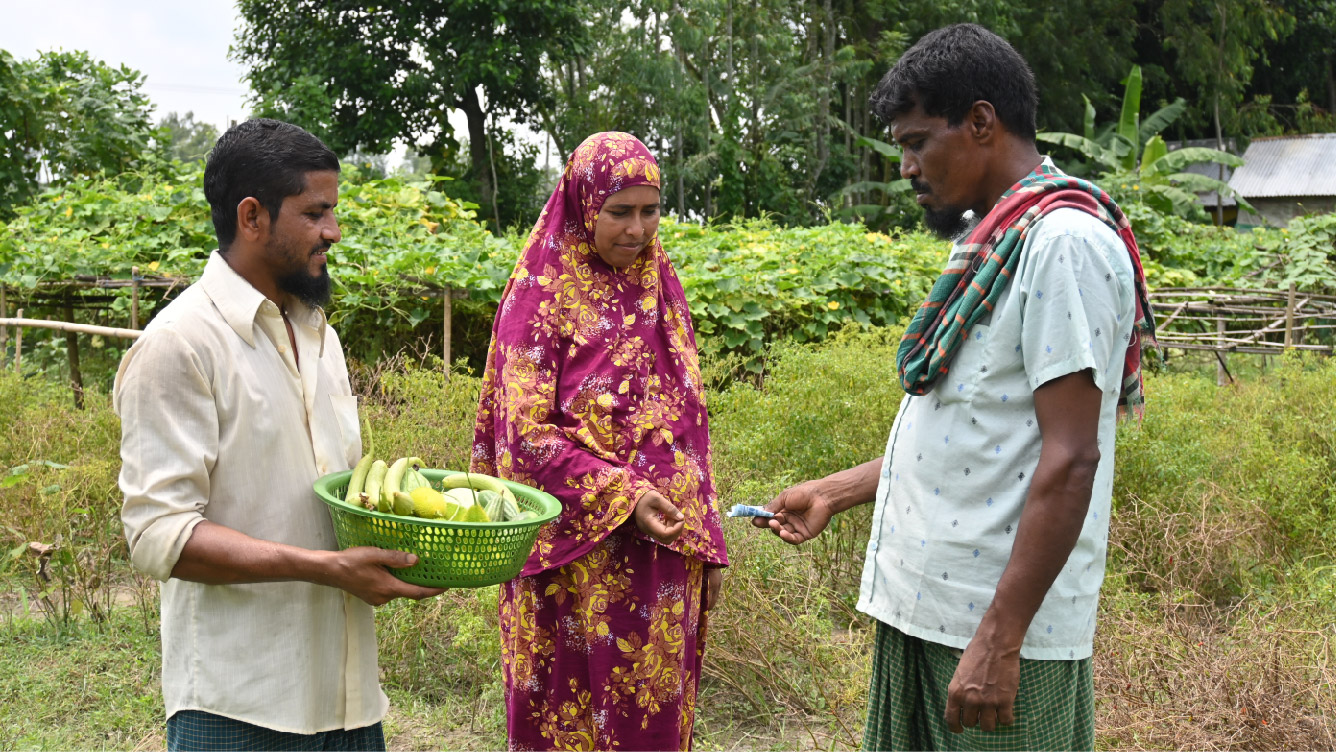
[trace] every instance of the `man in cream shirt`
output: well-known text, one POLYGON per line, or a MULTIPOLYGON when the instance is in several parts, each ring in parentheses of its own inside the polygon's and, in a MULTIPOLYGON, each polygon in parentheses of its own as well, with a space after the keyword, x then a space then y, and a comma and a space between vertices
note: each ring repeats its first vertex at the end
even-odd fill
POLYGON ((339 160, 317 138, 298 127, 270 120, 251 120, 233 127, 219 139, 207 162, 204 184, 219 245, 200 279, 157 315, 121 363, 114 389, 114 406, 122 422, 122 516, 133 565, 161 581, 162 672, 169 749, 384 749, 381 724, 389 702, 380 688, 372 607, 398 597, 425 598, 442 592, 403 583, 386 568, 413 565, 412 554, 373 548, 338 550, 329 514, 311 490, 315 478, 350 467, 361 455, 359 421, 340 342, 320 309, 330 295, 325 253, 341 236, 336 218, 339 160))

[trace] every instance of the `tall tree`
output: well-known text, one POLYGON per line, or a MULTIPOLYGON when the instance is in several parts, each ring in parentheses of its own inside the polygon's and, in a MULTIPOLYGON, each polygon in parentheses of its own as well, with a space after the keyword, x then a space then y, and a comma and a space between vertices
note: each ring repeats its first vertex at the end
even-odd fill
POLYGON ((169 113, 159 122, 158 129, 165 141, 166 152, 168 157, 184 162, 202 162, 214 145, 220 135, 215 127, 209 123, 195 122, 193 112, 189 111, 182 116, 174 112, 169 113))
POLYGON ((587 35, 580 4, 559 0, 508 0, 502 3, 473 0, 406 0, 382 5, 350 0, 238 0, 242 23, 232 49, 232 58, 248 66, 247 79, 256 95, 257 113, 283 116, 312 130, 338 152, 390 150, 396 142, 406 143, 432 159, 435 169, 447 164, 460 145, 447 118, 452 111, 461 111, 467 119, 470 178, 485 198, 493 195, 495 149, 489 133, 501 118, 527 123, 551 101, 541 72, 581 50, 587 35))
POLYGON ((141 88, 145 77, 127 66, 112 67, 82 51, 46 52, 31 60, 17 60, 9 53, 0 49, 0 217, 13 206, 31 197, 40 183, 126 169, 142 158, 152 134, 151 105, 141 88))

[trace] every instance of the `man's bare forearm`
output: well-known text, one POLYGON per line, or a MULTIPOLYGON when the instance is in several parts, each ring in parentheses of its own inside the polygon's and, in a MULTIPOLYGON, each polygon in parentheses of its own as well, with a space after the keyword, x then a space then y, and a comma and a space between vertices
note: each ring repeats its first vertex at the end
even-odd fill
POLYGON ((859 505, 874 502, 883 460, 879 458, 827 476, 817 481, 821 495, 827 500, 833 513, 839 513, 859 505))
POLYGON ((175 578, 212 585, 253 583, 297 580, 329 585, 329 570, 333 560, 333 552, 312 550, 250 537, 238 531, 206 520, 195 527, 171 573, 175 578))

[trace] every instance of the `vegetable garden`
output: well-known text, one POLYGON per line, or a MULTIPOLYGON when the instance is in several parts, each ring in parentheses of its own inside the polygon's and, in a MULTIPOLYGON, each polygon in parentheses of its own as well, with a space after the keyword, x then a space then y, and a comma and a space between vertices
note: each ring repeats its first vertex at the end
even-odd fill
MULTIPOLYGON (((1148 375, 1148 418, 1120 428, 1111 555, 1096 646, 1098 749, 1317 749, 1334 745, 1333 577, 1334 479, 1333 359, 1293 353, 1235 368, 1239 383, 1219 389, 1207 374, 1211 361, 1178 352, 1148 375)), ((763 502, 788 484, 878 456, 901 393, 890 371, 901 326, 945 262, 946 244, 923 233, 873 233, 854 223, 787 228, 761 218, 707 227, 665 219, 660 232, 683 280, 703 351, 720 505, 763 502)), ((162 747, 155 584, 130 569, 118 516, 118 425, 105 396, 125 340, 85 336, 86 399, 82 411, 68 406, 66 338, 29 329, 20 372, 0 372, 0 616, 0 748, 162 747)), ((433 467, 463 467, 480 389, 477 374, 498 299, 525 233, 494 234, 432 179, 370 177, 346 167, 338 211, 345 239, 330 252, 335 294, 329 312, 349 350, 370 440, 389 456, 420 451, 433 467), (445 365, 436 357, 448 314, 454 358, 445 365)), ((853 608, 869 520, 857 512, 838 519, 816 544, 796 549, 741 524, 725 526, 731 558, 703 678, 697 743, 706 748, 852 749, 858 747, 866 697, 870 622, 853 608)), ((135 288, 70 285, 85 276, 129 281, 136 266, 141 275, 193 279, 214 245, 197 167, 176 167, 73 182, 44 192, 0 230, 0 276, 10 313, 61 318, 69 307, 81 323, 127 327, 135 288)), ((384 683, 393 703, 386 731, 391 748, 493 749, 504 745, 495 587, 384 606, 378 615, 384 683)), ((1302 218, 1287 228, 1236 233, 1167 216, 1131 203, 1152 289, 1219 286, 1332 295, 1333 216, 1302 218)), ((181 287, 138 287, 144 321, 181 287)), ((1331 343, 1331 330, 1314 329, 1308 341, 1331 343)))

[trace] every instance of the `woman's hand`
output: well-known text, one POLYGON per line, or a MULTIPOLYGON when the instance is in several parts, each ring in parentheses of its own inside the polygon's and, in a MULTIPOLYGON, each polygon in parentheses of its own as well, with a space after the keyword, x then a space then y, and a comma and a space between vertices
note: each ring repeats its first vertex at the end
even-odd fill
POLYGON ((672 543, 680 536, 684 528, 684 515, 666 498, 654 490, 644 492, 637 503, 633 514, 636 526, 643 533, 664 544, 672 543))
POLYGON ((705 572, 706 578, 706 595, 705 610, 708 611, 713 609, 717 603, 722 583, 722 568, 718 567, 708 567, 705 572))

